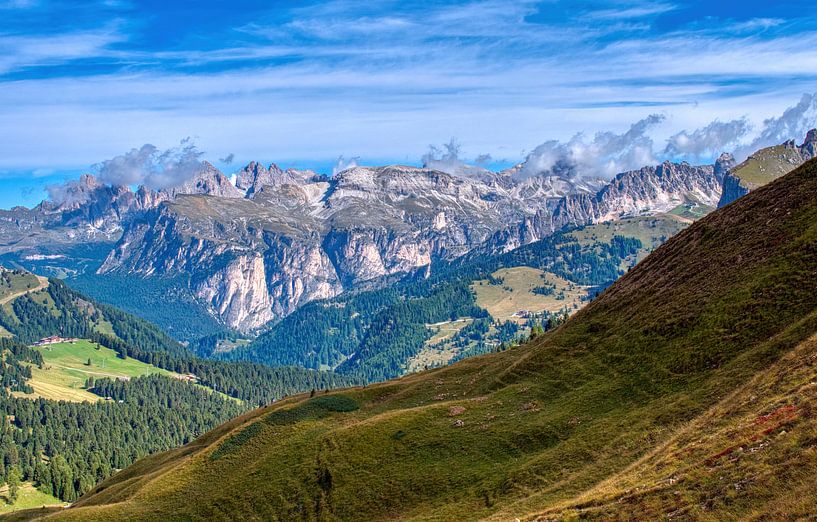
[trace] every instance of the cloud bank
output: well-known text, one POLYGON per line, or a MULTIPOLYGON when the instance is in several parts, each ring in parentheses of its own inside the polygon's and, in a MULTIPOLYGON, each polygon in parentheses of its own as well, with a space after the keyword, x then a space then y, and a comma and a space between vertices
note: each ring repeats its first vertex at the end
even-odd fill
POLYGON ((98 173, 98 177, 101 182, 111 185, 122 185, 126 186, 141 185, 158 190, 180 185, 192 177, 202 169, 202 159, 203 153, 196 146, 190 138, 186 138, 176 147, 165 150, 161 150, 151 144, 145 144, 139 148, 135 148, 124 154, 94 165, 94 170, 98 173))
POLYGON ((664 152, 665 157, 672 158, 678 157, 690 160, 695 159, 709 158, 734 146, 750 132, 751 126, 746 117, 726 122, 714 121, 708 125, 690 132, 682 131, 670 137, 664 152))
MULTIPOLYGON (((778 144, 791 139, 800 142, 809 130, 817 125, 817 93, 803 95, 797 104, 784 110, 780 116, 765 119, 756 130, 746 117, 725 121, 715 120, 697 129, 680 131, 670 135, 663 147, 657 147, 651 134, 667 122, 667 118, 660 114, 652 114, 634 123, 623 133, 604 131, 595 133, 591 138, 581 132, 566 141, 552 140, 542 143, 527 155, 515 174, 523 178, 540 175, 553 175, 569 179, 584 178, 610 178, 622 172, 656 164, 664 160, 709 163, 722 152, 733 152, 739 162, 760 148, 778 144)), ((154 189, 163 189, 182 184, 201 170, 203 154, 188 137, 177 147, 161 150, 149 143, 94 166, 100 181, 110 185, 144 185, 154 189)), ((481 166, 494 161, 490 154, 477 154, 471 164, 463 158, 461 145, 454 137, 442 145, 431 145, 421 159, 423 167, 463 177, 486 180, 493 178, 493 173, 481 166)), ((87 188, 79 181, 69 181, 63 184, 51 185, 46 188, 50 199, 56 202, 73 204, 87 201, 87 188)), ((339 156, 332 168, 332 175, 360 165, 360 157, 339 156)), ((232 162, 234 155, 230 154, 219 161, 228 164, 232 162)))
POLYGON ((565 143, 554 140, 545 142, 535 148, 526 158, 520 171, 520 176, 527 177, 540 174, 556 175, 567 178, 588 177, 597 177, 610 178, 620 172, 637 168, 657 162, 653 147, 653 141, 646 132, 666 120, 663 115, 653 114, 632 124, 628 130, 621 134, 610 132, 597 132, 590 141, 582 134, 578 134, 565 143))
POLYGON ((741 161, 760 148, 776 145, 790 139, 801 140, 809 130, 817 126, 817 93, 804 93, 797 104, 785 110, 781 116, 764 120, 762 128, 756 138, 749 143, 738 148, 735 152, 736 158, 741 161))
POLYGON ((83 184, 81 180, 68 180, 63 183, 45 185, 45 190, 49 200, 60 206, 66 206, 70 207, 80 205, 87 202, 90 197, 87 185, 83 184))
MULTIPOLYGON (((539 175, 551 175, 571 179, 587 177, 608 179, 622 172, 656 164, 664 160, 709 163, 722 152, 732 152, 739 162, 757 150, 792 139, 799 142, 809 130, 817 126, 817 93, 803 95, 799 103, 786 109, 781 116, 765 119, 756 133, 747 117, 726 121, 714 120, 705 126, 692 130, 684 130, 670 135, 662 149, 657 147, 650 133, 666 122, 665 115, 653 114, 636 122, 624 133, 598 132, 590 138, 580 132, 567 141, 551 140, 538 145, 522 162, 516 174, 524 178, 539 175)), ((425 166, 457 175, 467 175, 480 168, 465 163, 461 158, 461 146, 453 139, 442 147, 432 146, 422 159, 425 166)), ((474 161, 478 164, 491 158, 481 155, 474 161)))

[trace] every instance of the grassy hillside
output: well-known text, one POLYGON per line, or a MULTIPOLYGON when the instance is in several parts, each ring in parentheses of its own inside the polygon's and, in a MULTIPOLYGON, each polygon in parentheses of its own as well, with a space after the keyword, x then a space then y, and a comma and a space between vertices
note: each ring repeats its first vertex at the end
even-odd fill
POLYGON ((4 269, 0 269, 0 304, 5 304, 16 297, 24 294, 29 291, 42 285, 42 280, 33 274, 22 271, 16 271, 4 269))
POLYGON ((8 503, 8 485, 0 487, 0 515, 11 513, 16 511, 32 509, 51 506, 57 506, 61 508, 67 504, 52 496, 38 490, 29 482, 25 482, 20 485, 16 502, 12 503, 8 503))
MULTIPOLYGON (((87 400, 91 401, 100 400, 99 396, 85 390, 85 383, 90 376, 95 379, 112 378, 129 378, 154 374, 169 376, 173 373, 132 358, 122 359, 115 351, 88 340, 79 340, 74 343, 61 343, 36 348, 43 356, 44 364, 42 369, 36 366, 32 366, 32 377, 28 382, 35 391, 30 396, 56 400, 80 401, 87 400)), ((29 397, 27 394, 19 394, 20 397, 29 397)))
POLYGON ((812 162, 696 223, 660 248, 564 325, 524 346, 373 386, 320 395, 294 397, 229 422, 182 448, 144 459, 105 482, 55 519, 97 520, 189 518, 200 519, 239 518, 345 520, 378 519, 530 519, 584 511, 590 516, 648 518, 683 513, 718 519, 802 512, 816 500, 808 479, 815 470, 811 405, 813 359, 807 358, 817 323, 817 162, 812 162))
POLYGON ((486 309, 496 320, 521 322, 525 320, 517 313, 521 311, 539 312, 543 311, 556 312, 566 308, 571 311, 583 304, 582 299, 587 296, 587 289, 552 274, 531 267, 514 267, 493 272, 491 279, 479 280, 470 285, 475 294, 477 306, 486 309))
POLYGON ((802 162, 802 158, 798 150, 781 145, 777 145, 762 149, 753 154, 745 161, 730 170, 731 174, 739 179, 742 187, 752 190, 784 175, 792 170, 802 162))
POLYGON ((577 498, 537 514, 539 519, 568 518, 625 518, 645 520, 669 516, 673 518, 797 520, 811 519, 815 512, 814 474, 817 470, 817 420, 814 409, 817 404, 817 368, 813 363, 817 358, 817 336, 812 336, 699 417, 622 472, 602 482, 577 498))

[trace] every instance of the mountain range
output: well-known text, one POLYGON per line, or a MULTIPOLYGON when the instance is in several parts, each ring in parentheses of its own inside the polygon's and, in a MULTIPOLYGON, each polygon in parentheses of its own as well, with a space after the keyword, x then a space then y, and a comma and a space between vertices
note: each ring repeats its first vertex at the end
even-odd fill
POLYGON ((720 197, 720 178, 713 167, 666 164, 622 174, 610 182, 549 177, 515 178, 511 172, 497 174, 490 182, 457 177, 438 171, 408 167, 352 168, 330 179, 308 171, 283 170, 252 163, 238 173, 235 186, 218 170, 205 162, 202 171, 182 186, 159 191, 104 185, 88 174, 69 187, 62 202, 47 201, 32 209, 17 208, 0 212, 0 231, 4 240, 0 251, 24 266, 39 262, 39 268, 70 276, 80 270, 151 277, 190 276, 189 290, 230 328, 249 331, 283 317, 310 300, 333 297, 359 283, 429 265, 434 260, 453 259, 481 246, 500 253, 537 240, 565 227, 626 216, 665 211, 684 204, 714 207, 720 197), (75 266, 85 258, 87 266, 75 266))
POLYGON ((817 163, 811 161, 696 222, 667 241, 563 325, 522 345, 381 384, 293 397, 232 420, 183 447, 146 458, 97 486, 69 509, 29 512, 61 520, 166 519, 464 520, 661 519, 804 519, 814 515, 815 434, 817 299, 817 163))
POLYGON ((639 216, 673 212, 694 219, 800 164, 814 154, 814 131, 799 148, 791 142, 759 152, 737 167, 730 155, 722 155, 713 166, 666 162, 619 174, 612 179, 572 177, 570 171, 526 177, 524 164, 496 173, 458 176, 426 168, 399 166, 351 168, 330 177, 306 170, 283 169, 252 162, 236 173, 234 181, 207 162, 184 184, 160 190, 105 185, 89 174, 60 188, 52 198, 31 209, 19 207, 0 212, 0 257, 4 262, 62 277, 79 275, 126 276, 137 286, 160 280, 173 282, 211 317, 228 328, 249 333, 276 322, 310 301, 331 298, 366 284, 476 252, 497 255, 569 228, 639 216), (747 174, 764 157, 763 177, 747 174))

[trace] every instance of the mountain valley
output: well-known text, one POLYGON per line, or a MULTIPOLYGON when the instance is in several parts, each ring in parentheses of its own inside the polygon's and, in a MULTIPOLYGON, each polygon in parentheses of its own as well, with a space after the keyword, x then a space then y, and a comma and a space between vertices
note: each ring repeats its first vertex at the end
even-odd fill
POLYGON ((647 257, 561 326, 523 345, 380 384, 290 398, 234 420, 179 449, 149 457, 103 483, 67 510, 39 512, 61 520, 261 517, 270 519, 305 518, 350 520, 359 518, 541 520, 576 517, 589 518, 805 518, 812 507, 807 477, 813 471, 812 366, 813 337, 817 329, 814 273, 817 268, 815 245, 817 166, 812 161, 688 227, 647 257))

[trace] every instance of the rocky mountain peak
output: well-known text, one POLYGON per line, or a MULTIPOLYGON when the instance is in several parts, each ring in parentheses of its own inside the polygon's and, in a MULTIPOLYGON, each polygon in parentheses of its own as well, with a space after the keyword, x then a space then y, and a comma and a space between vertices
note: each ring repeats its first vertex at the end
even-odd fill
POLYGON ((310 170, 282 169, 274 163, 266 167, 258 162, 252 161, 236 174, 236 188, 244 192, 246 198, 252 198, 266 186, 276 187, 288 184, 301 185, 318 181, 325 181, 320 175, 310 170))
POLYGON ((817 157, 817 129, 813 128, 808 131, 805 138, 804 143, 800 146, 801 154, 803 154, 806 159, 817 157))
POLYGON ((722 153, 718 158, 715 163, 714 169, 715 174, 718 178, 722 180, 726 173, 730 170, 736 165, 736 161, 733 155, 729 153, 722 153))
POLYGON ((230 198, 239 198, 244 197, 244 193, 236 188, 224 174, 210 163, 204 160, 201 165, 201 169, 192 177, 183 183, 177 186, 163 191, 173 199, 177 196, 183 194, 196 194, 230 198))
POLYGON ((101 186, 101 184, 96 178, 96 177, 89 173, 85 173, 80 176, 79 181, 79 186, 89 189, 95 189, 101 186))
POLYGON ((256 186, 259 181, 269 179, 269 171, 264 165, 255 161, 252 161, 236 174, 236 188, 246 191, 256 186))

